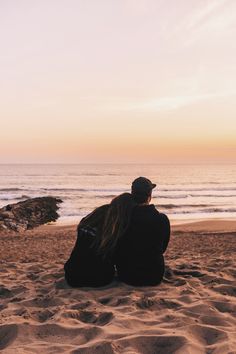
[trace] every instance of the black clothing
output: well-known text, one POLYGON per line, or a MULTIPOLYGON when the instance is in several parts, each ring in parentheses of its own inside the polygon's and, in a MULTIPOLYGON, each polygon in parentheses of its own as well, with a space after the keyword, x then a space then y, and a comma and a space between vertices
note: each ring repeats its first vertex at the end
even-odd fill
POLYGON ((98 254, 94 244, 95 239, 97 230, 95 228, 87 227, 78 227, 77 236, 77 240, 73 250, 69 259, 64 265, 65 275, 66 280, 69 285, 73 287, 97 287, 104 286, 112 282, 114 274, 114 266, 111 260, 107 258, 103 258, 102 255, 98 254))
POLYGON ((163 254, 167 248, 170 236, 170 225, 168 217, 164 214, 159 213, 156 209, 154 205, 139 205, 134 208, 128 229, 124 235, 118 242, 115 259, 119 279, 122 281, 131 285, 141 286, 156 285, 161 282, 164 274, 164 259, 163 254))

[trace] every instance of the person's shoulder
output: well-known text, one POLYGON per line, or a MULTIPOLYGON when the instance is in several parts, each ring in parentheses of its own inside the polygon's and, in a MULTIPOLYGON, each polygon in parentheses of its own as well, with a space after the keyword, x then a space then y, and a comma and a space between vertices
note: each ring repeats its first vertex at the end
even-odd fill
POLYGON ((169 219, 167 215, 163 213, 160 213, 159 211, 159 218, 164 222, 169 222, 169 219))
POLYGON ((167 229, 165 228, 170 229, 170 223, 169 219, 167 215, 163 213, 159 213, 158 218, 159 225, 161 225, 161 227, 167 229))
POLYGON ((142 217, 140 216, 149 217, 159 217, 160 212, 156 209, 154 204, 150 204, 146 205, 137 205, 134 207, 133 214, 136 217, 142 217))
POLYGON ((96 235, 97 229, 95 227, 85 226, 81 226, 78 230, 78 234, 83 237, 91 237, 89 236, 95 237, 96 235))
POLYGON ((150 204, 149 207, 149 213, 151 214, 156 218, 160 218, 160 216, 161 214, 155 206, 154 204, 150 204))
POLYGON ((152 205, 151 203, 150 207, 152 207, 152 212, 155 217, 155 218, 164 223, 169 223, 169 219, 167 215, 158 211, 158 210, 153 203, 152 205))

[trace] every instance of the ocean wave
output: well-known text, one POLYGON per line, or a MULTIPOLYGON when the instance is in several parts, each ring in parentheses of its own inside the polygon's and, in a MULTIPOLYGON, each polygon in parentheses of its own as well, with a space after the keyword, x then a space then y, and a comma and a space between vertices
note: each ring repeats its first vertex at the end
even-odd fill
POLYGON ((202 210, 202 212, 215 213, 219 213, 223 212, 227 213, 231 212, 229 213, 236 213, 236 208, 220 208, 214 207, 216 208, 211 208, 202 210))
POLYGON ((20 191, 25 189, 17 188, 0 188, 0 191, 7 192, 16 191, 20 191))
POLYGON ((103 189, 85 188, 71 188, 63 187, 61 188, 39 188, 39 190, 44 191, 62 191, 69 192, 67 191, 77 192, 75 191, 82 192, 125 192, 128 190, 126 189, 121 188, 105 189, 103 187, 103 189))
MULTIPOLYGON (((196 196, 218 196, 227 197, 232 195, 228 195, 210 194, 212 193, 204 194, 192 194, 192 192, 223 192, 221 191, 235 192, 236 188, 232 187, 208 188, 168 188, 158 188, 153 192, 154 196, 165 197, 177 197, 176 195, 171 196, 163 195, 159 195, 160 192, 170 193, 173 192, 185 192, 185 194, 181 193, 178 197, 196 196)), ((33 189, 36 191, 46 191, 50 192, 51 191, 80 192, 86 192, 111 193, 115 193, 120 192, 120 193, 129 191, 129 187, 125 188, 89 188, 67 187, 41 187, 33 189)), ((30 188, 25 187, 21 188, 17 187, 0 188, 0 192, 6 192, 29 191, 33 190, 29 187, 30 188)), ((232 196, 236 196, 235 194, 232 196)))
POLYGON ((222 198, 229 198, 236 197, 236 194, 228 194, 230 195, 224 194, 190 194, 187 196, 194 197, 207 197, 222 198))
MULTIPOLYGON (((188 195, 190 195, 192 191, 193 192, 199 192, 210 191, 208 192, 215 191, 213 192, 222 191, 227 191, 231 192, 236 191, 236 188, 229 187, 225 187, 223 188, 171 188, 159 188, 156 190, 154 190, 154 194, 156 195, 160 192, 184 192, 188 195)), ((63 187, 61 188, 40 188, 41 190, 52 191, 75 191, 94 192, 122 192, 120 193, 129 191, 129 188, 71 188, 63 187)), ((213 196, 215 195, 214 193, 213 196)))
POLYGON ((15 198, 17 200, 27 199, 32 198, 30 196, 26 195, 22 195, 15 198))
POLYGON ((27 195, 16 196, 10 195, 12 196, 0 196, 0 200, 3 201, 9 201, 18 200, 22 200, 31 198, 31 197, 27 195))
POLYGON ((236 213, 236 208, 231 208, 227 209, 223 208, 205 208, 207 209, 193 210, 186 210, 174 211, 170 211, 169 214, 212 214, 229 213, 236 213))
POLYGON ((98 173, 76 173, 78 174, 74 173, 67 173, 66 176, 73 177, 85 176, 89 177, 89 176, 93 177, 96 176, 100 176, 102 177, 105 176, 98 173))
POLYGON ((188 192, 192 192, 197 191, 195 192, 204 191, 236 191, 236 188, 232 187, 222 187, 220 188, 157 188, 157 193, 158 191, 167 192, 182 192, 180 191, 188 192))
POLYGON ((111 195, 94 195, 89 197, 94 198, 95 197, 96 198, 105 199, 110 198, 111 199, 116 197, 118 195, 114 194, 109 194, 111 195))
POLYGON ((211 205, 207 204, 181 204, 183 205, 179 204, 157 204, 156 207, 159 208, 167 209, 184 208, 197 208, 208 207, 211 205))
POLYGON ((63 188, 65 187, 61 188, 45 188, 43 187, 38 189, 41 191, 53 191, 51 192, 56 191, 57 193, 57 191, 61 192, 60 191, 64 192, 63 191, 67 192, 68 191, 79 191, 77 192, 86 191, 90 191, 90 189, 78 188, 63 188))
POLYGON ((85 210, 84 212, 78 211, 77 213, 75 212, 71 212, 67 211, 69 212, 64 212, 63 215, 60 216, 67 217, 77 217, 79 215, 84 215, 86 214, 85 210))
MULTIPOLYGON (((214 215, 219 215, 223 213, 228 214, 232 213, 236 213, 236 208, 225 209, 223 208, 207 208, 209 209, 195 210, 197 209, 191 210, 184 210, 180 209, 176 210, 172 210, 168 211, 167 215, 169 216, 173 215, 171 216, 177 215, 175 216, 181 217, 181 215, 185 215, 189 217, 192 215, 197 215, 201 216, 206 215, 212 215, 213 218, 214 215)), ((69 210, 60 210, 59 213, 60 214, 60 218, 73 218, 75 219, 79 217, 82 217, 89 214, 92 210, 93 209, 76 209, 72 212, 69 210)))
POLYGON ((195 198, 195 197, 210 198, 235 198, 236 196, 236 194, 185 194, 167 195, 162 195, 156 194, 152 196, 154 197, 152 198, 165 199, 182 199, 190 197, 195 198))
POLYGON ((179 195, 153 195, 153 198, 164 199, 179 199, 188 198, 189 195, 187 194, 183 194, 179 195))

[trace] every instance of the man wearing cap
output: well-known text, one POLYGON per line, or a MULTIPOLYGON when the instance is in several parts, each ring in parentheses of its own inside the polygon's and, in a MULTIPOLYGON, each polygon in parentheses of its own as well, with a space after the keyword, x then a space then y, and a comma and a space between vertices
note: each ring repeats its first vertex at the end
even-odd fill
POLYGON ((157 186, 148 179, 144 177, 139 177, 133 181, 131 191, 134 200, 137 204, 133 211, 127 231, 118 244, 116 258, 116 265, 119 279, 128 284, 136 286, 150 286, 159 284, 163 277, 165 268, 163 255, 168 245, 170 237, 170 225, 168 217, 164 214, 158 212, 153 204, 150 204, 152 195, 152 190, 157 186))

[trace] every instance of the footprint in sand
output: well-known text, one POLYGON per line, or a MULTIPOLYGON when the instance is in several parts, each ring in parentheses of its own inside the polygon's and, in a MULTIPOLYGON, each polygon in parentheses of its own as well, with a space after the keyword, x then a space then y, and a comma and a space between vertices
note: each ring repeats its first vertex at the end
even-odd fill
POLYGON ((183 353, 187 353, 184 348, 188 343, 187 339, 183 336, 168 335, 168 336, 162 335, 164 336, 156 336, 144 335, 142 336, 134 336, 119 340, 117 342, 122 348, 122 353, 126 353, 128 352, 133 353, 152 354, 156 353, 160 354, 183 353), (130 351, 132 347, 133 351, 130 351), (124 349, 127 348, 127 352, 126 349, 124 349))
POLYGON ((105 312, 98 314, 95 313, 91 311, 81 311, 78 315, 78 319, 83 322, 86 323, 90 323, 95 324, 99 326, 103 326, 109 323, 113 318, 113 313, 109 312, 105 312))
POLYGON ((93 353, 100 354, 115 354, 119 352, 115 348, 120 349, 114 344, 109 342, 103 341, 98 344, 92 345, 89 347, 81 347, 80 349, 72 351, 71 354, 95 354, 93 353))
POLYGON ((236 286, 232 284, 233 285, 229 285, 221 284, 223 285, 218 285, 213 287, 212 290, 214 290, 214 291, 219 293, 223 295, 227 295, 229 296, 236 297, 236 286))
POLYGON ((38 297, 32 298, 34 299, 27 301, 29 300, 27 300, 22 303, 26 306, 33 307, 39 307, 46 308, 58 306, 64 305, 64 303, 62 299, 49 295, 44 295, 46 296, 39 295, 38 297))
POLYGON ((43 323, 47 321, 48 320, 49 320, 53 317, 55 313, 53 311, 46 309, 47 310, 38 311, 31 314, 31 317, 39 322, 43 323))
POLYGON ((98 317, 95 323, 100 326, 103 326, 111 322, 114 316, 113 317, 113 313, 109 312, 103 312, 105 313, 101 313, 98 317))
POLYGON ((200 266, 195 264, 187 264, 183 263, 175 266, 177 267, 175 268, 186 270, 190 269, 191 270, 195 270, 200 269, 200 266))
MULTIPOLYGON (((61 344, 62 346, 66 344, 72 344, 78 346, 86 344, 91 341, 98 337, 101 337, 102 333, 102 329, 98 327, 81 327, 77 326, 76 328, 65 326, 57 324, 52 324, 46 323, 44 324, 39 324, 35 325, 31 324, 24 324, 18 325, 19 338, 28 338, 32 342, 43 344, 45 347, 45 343, 50 343, 50 345, 57 345, 61 344)), ((13 343, 12 348, 13 354, 18 352, 14 345, 17 346, 18 344, 16 338, 16 343, 13 343)), ((58 353, 62 351, 52 351, 58 353)), ((10 343, 9 339, 7 343, 10 343)), ((42 350, 43 354, 45 352, 42 350)))
POLYGON ((64 277, 60 279, 55 282, 55 288, 58 289, 72 289, 67 283, 65 279, 64 278, 64 277))
POLYGON ((102 304, 103 305, 110 305, 111 301, 112 303, 113 298, 111 297, 105 297, 98 299, 98 302, 102 304))
POLYGON ((68 318, 76 319, 77 320, 87 324, 92 324, 98 326, 104 326, 111 322, 114 316, 111 312, 105 312, 97 313, 94 311, 85 311, 87 310, 78 311, 66 310, 68 311, 64 312, 63 317, 68 318))
POLYGON ((209 325, 217 327, 217 326, 222 327, 227 327, 231 325, 230 321, 226 320, 227 319, 222 318, 218 315, 219 316, 200 316, 200 319, 201 323, 206 324, 204 325, 209 325))
POLYGON ((230 303, 232 302, 220 301, 212 301, 212 306, 214 306, 218 311, 223 313, 227 313, 235 318, 236 318, 236 304, 230 303))
POLYGON ((202 315, 209 316, 215 316, 217 313, 214 307, 212 307, 207 304, 197 303, 198 304, 194 304, 186 305, 182 312, 187 315, 192 317, 196 317, 197 318, 202 315))
POLYGON ((10 290, 4 286, 2 285, 0 285, 0 298, 7 298, 11 296, 12 294, 10 290))
POLYGON ((195 270, 174 270, 174 274, 176 275, 180 275, 188 278, 191 277, 195 277, 200 278, 198 277, 203 277, 205 274, 199 271, 195 270))
POLYGON ((0 350, 2 350, 6 348, 14 341, 17 336, 18 329, 16 324, 10 324, 8 325, 4 325, 0 326, 0 350))
POLYGON ((15 302, 19 303, 20 302, 24 300, 24 297, 19 297, 17 296, 15 297, 11 299, 10 298, 10 302, 14 303, 15 302))
POLYGON ((201 325, 192 325, 188 330, 192 336, 193 335, 197 340, 197 341, 207 346, 212 345, 218 342, 226 341, 228 340, 228 336, 226 332, 222 330, 212 327, 201 325))
POLYGON ((130 304, 132 300, 131 299, 129 296, 124 296, 120 297, 116 297, 118 298, 110 297, 104 297, 99 299, 98 302, 102 304, 102 305, 116 307, 124 305, 126 305, 130 304))
POLYGON ((85 302, 77 303, 69 307, 73 310, 83 310, 87 308, 91 305, 91 301, 87 301, 85 302))
POLYGON ((136 302, 136 306, 139 308, 143 309, 160 310, 167 309, 165 308, 172 309, 179 309, 182 305, 179 303, 175 301, 171 300, 167 300, 160 298, 161 299, 150 298, 143 296, 140 300, 136 302))
POLYGON ((34 273, 30 273, 26 275, 28 276, 27 277, 28 279, 33 281, 38 279, 39 277, 39 275, 34 273))
POLYGON ((146 296, 143 296, 141 299, 136 302, 136 306, 139 308, 144 309, 148 309, 154 306, 156 302, 155 301, 153 298, 150 298, 146 296))

